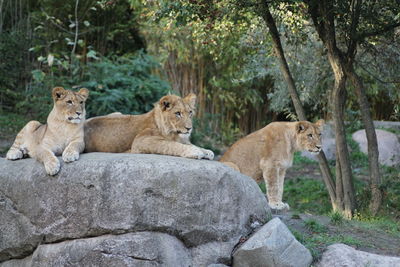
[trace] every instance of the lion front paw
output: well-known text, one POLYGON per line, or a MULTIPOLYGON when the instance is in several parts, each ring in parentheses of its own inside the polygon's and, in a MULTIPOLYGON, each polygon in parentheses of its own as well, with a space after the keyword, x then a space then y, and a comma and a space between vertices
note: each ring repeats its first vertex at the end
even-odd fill
POLYGON ((286 210, 286 211, 290 210, 290 208, 288 204, 286 203, 280 202, 276 202, 278 203, 269 203, 270 208, 276 210, 286 210))
POLYGON ((183 155, 184 157, 196 159, 201 159, 203 158, 205 154, 204 153, 200 148, 194 147, 189 150, 191 151, 189 151, 183 155))
POLYGON ((65 150, 62 155, 62 158, 65 163, 66 161, 66 163, 75 161, 79 159, 79 152, 75 151, 65 150))
POLYGON ((6 157, 9 160, 15 160, 23 158, 23 154, 21 150, 13 148, 12 148, 7 152, 6 157))
POLYGON ((52 176, 56 174, 60 171, 60 163, 58 159, 56 158, 44 162, 45 169, 47 173, 48 174, 52 176))
POLYGON ((214 155, 213 151, 205 149, 202 149, 204 154, 203 159, 213 160, 214 159, 214 155))

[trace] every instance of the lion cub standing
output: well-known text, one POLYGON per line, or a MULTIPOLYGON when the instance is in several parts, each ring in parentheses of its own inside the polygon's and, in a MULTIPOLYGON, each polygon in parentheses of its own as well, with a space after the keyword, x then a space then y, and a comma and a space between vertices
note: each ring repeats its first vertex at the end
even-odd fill
POLYGON ((190 94, 184 98, 174 95, 169 95, 162 97, 152 110, 146 114, 138 115, 123 115, 119 113, 113 113, 106 116, 95 117, 87 120, 85 124, 85 152, 109 152, 120 153, 125 152, 151 154, 159 154, 176 156, 199 159, 213 159, 214 155, 212 151, 201 148, 191 144, 189 138, 192 131, 192 119, 195 109, 196 95, 190 94))
POLYGON ((62 155, 64 162, 71 162, 77 160, 84 147, 84 132, 83 127, 85 119, 85 102, 88 96, 89 92, 86 88, 82 88, 79 92, 75 92, 59 87, 55 87, 52 92, 52 97, 54 102, 54 106, 47 119, 47 124, 42 124, 37 121, 30 121, 18 134, 13 144, 7 153, 6 158, 10 160, 15 160, 20 159, 27 155, 38 160, 44 164, 46 172, 50 175, 54 175, 58 173, 60 169, 60 163, 56 155, 62 155))
POLYGON ((293 122, 274 122, 269 124, 265 127, 239 140, 230 147, 219 161, 253 178, 258 182, 264 177, 267 190, 267 195, 270 207, 278 210, 285 209, 289 209, 288 204, 282 202, 283 191, 285 174, 287 169, 292 166, 294 152, 297 151, 307 150, 314 154, 318 154, 321 150, 321 133, 324 122, 323 119, 313 123, 307 121, 293 122))

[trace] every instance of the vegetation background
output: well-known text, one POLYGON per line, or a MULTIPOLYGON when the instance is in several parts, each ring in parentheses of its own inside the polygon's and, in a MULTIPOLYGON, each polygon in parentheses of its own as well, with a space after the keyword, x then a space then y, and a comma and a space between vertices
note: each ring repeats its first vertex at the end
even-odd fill
MULTIPOLYGON (((280 63, 276 56, 270 28, 266 22, 265 10, 271 13, 276 25, 290 71, 307 118, 312 121, 318 118, 330 120, 336 117, 331 98, 337 81, 328 59, 330 50, 317 25, 319 20, 329 19, 326 11, 316 21, 312 8, 316 1, 242 1, 228 0, 152 1, 130 0, 0 0, 0 141, 11 139, 26 122, 33 119, 44 122, 52 105, 50 95, 51 90, 55 85, 70 88, 87 87, 91 92, 87 107, 89 117, 117 111, 132 114, 147 112, 161 96, 170 92, 182 95, 192 92, 198 94, 198 108, 192 142, 220 153, 240 137, 258 129, 272 121, 298 119, 280 63)), ((369 102, 372 120, 400 121, 400 14, 398 1, 337 1, 330 1, 335 23, 336 44, 339 50, 351 50, 353 33, 372 33, 355 42, 355 52, 350 55, 352 67, 364 83, 366 96, 369 102)), ((383 198, 381 212, 371 214, 368 204, 371 196, 368 159, 351 140, 350 133, 363 127, 361 120, 362 116, 354 84, 345 83, 342 120, 350 122, 345 129, 347 146, 351 148, 350 158, 351 166, 350 180, 355 184, 355 205, 350 212, 353 218, 368 220, 385 219, 393 233, 400 233, 399 226, 393 226, 400 221, 400 196, 399 168, 379 167, 382 175, 379 185, 383 198)), ((296 211, 329 214, 333 204, 319 174, 292 178, 285 189, 285 196, 296 211), (314 204, 323 201, 321 205, 314 204)), ((316 163, 309 162, 296 155, 297 168, 308 166, 318 170, 316 163)), ((329 167, 335 175, 337 163, 331 160, 329 167)))

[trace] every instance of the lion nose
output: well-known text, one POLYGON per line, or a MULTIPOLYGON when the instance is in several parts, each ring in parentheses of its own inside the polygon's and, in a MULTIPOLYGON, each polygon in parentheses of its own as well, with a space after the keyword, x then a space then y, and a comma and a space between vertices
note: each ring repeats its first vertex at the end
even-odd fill
POLYGON ((317 150, 318 149, 321 149, 321 146, 320 145, 316 145, 317 150))
POLYGON ((82 114, 81 112, 76 112, 76 113, 78 116, 82 114))
POLYGON ((185 127, 187 131, 189 131, 193 128, 189 127, 191 128, 185 127))

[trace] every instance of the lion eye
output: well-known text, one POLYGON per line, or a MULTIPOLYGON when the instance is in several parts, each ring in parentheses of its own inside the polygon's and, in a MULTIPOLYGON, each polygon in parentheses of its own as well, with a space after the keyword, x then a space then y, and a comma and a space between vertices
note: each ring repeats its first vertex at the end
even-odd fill
POLYGON ((73 101, 69 100, 65 102, 68 104, 72 104, 72 102, 73 101))
POLYGON ((193 115, 193 111, 189 111, 189 115, 192 116, 193 115))
POLYGON ((312 138, 314 136, 312 134, 308 134, 308 137, 312 138))
POLYGON ((175 114, 177 117, 181 117, 181 113, 180 112, 176 112, 175 114))
POLYGON ((83 104, 83 101, 80 101, 80 104, 83 104))

